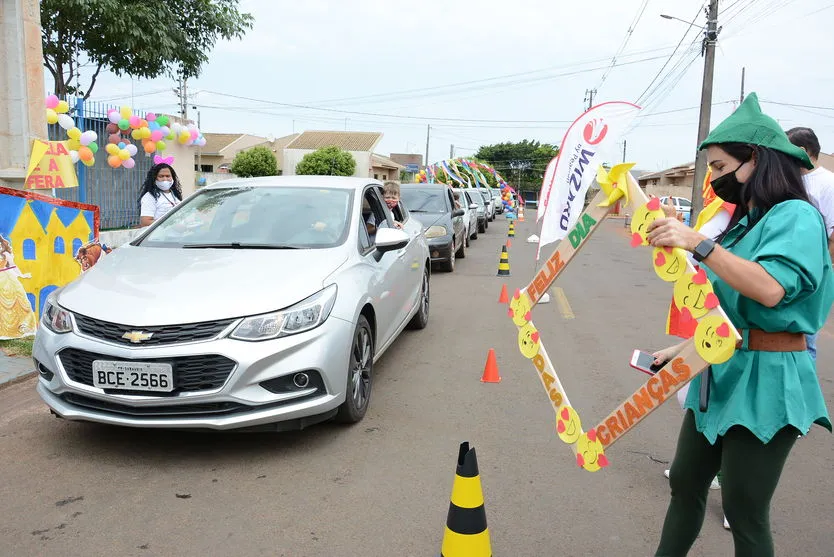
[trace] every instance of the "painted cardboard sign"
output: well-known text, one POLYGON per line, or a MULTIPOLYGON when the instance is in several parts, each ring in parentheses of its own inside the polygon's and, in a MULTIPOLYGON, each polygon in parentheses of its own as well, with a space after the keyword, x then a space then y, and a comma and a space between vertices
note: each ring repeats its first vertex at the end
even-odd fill
POLYGON ((35 140, 26 175, 25 186, 26 190, 37 189, 56 189, 78 187, 78 182, 75 167, 66 141, 49 141, 35 140))
POLYGON ((698 322, 695 335, 684 344, 681 352, 596 426, 584 432, 579 412, 571 404, 542 342, 540 333, 532 321, 532 311, 540 299, 572 260, 600 224, 622 200, 631 204, 635 216, 632 220, 632 247, 645 246, 649 224, 663 215, 657 199, 649 200, 627 171, 632 165, 618 165, 607 174, 600 174, 601 190, 580 217, 576 225, 558 245, 543 267, 525 288, 516 291, 510 301, 508 315, 518 329, 519 351, 533 363, 556 416, 556 432, 560 439, 572 448, 578 466, 595 473, 610 464, 604 451, 710 365, 724 362, 732 356, 740 336, 722 309, 703 270, 696 271, 681 250, 651 249, 651 264, 660 279, 674 283, 675 298, 689 318, 698 322))
POLYGON ((95 240, 99 231, 99 209, 95 206, 61 200, 27 191, 20 191, 0 187, 0 339, 21 338, 33 334, 47 296, 53 291, 77 278, 82 271, 82 266, 76 258, 80 250, 95 240))

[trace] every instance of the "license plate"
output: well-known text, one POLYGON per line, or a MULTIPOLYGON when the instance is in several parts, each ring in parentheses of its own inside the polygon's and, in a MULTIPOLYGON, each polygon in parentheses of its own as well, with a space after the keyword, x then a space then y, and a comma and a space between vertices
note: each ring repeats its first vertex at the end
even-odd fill
POLYGON ((135 390, 142 391, 169 392, 173 391, 173 373, 171 364, 161 363, 151 363, 95 360, 92 365, 94 386, 103 389, 135 390))

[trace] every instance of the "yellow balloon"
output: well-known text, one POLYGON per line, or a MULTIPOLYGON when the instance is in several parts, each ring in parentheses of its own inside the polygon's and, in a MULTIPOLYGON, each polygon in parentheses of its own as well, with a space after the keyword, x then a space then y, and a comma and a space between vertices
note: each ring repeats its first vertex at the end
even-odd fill
POLYGON ((140 129, 135 129, 131 131, 131 137, 135 140, 141 140, 142 138, 142 133, 140 129))
POLYGON ((126 106, 122 106, 120 109, 120 113, 121 117, 125 119, 129 119, 132 115, 132 111, 130 107, 126 106))
POLYGON ((72 150, 77 151, 81 146, 81 142, 77 139, 69 139, 67 142, 67 146, 69 150, 72 150))
POLYGON ((67 136, 71 139, 79 140, 81 136, 81 131, 78 127, 74 127, 68 130, 67 131, 67 136))
POLYGON ((121 149, 123 150, 119 150, 118 155, 119 158, 124 161, 130 158, 130 154, 127 150, 121 149))
POLYGON ((61 99, 55 109, 55 112, 59 114, 67 113, 69 109, 69 106, 67 102, 61 99))
POLYGON ((58 115, 55 110, 51 109, 46 109, 46 115, 47 123, 50 124, 56 124, 58 121, 58 115))
POLYGON ((108 143, 105 148, 106 152, 110 155, 116 155, 119 153, 119 149, 118 145, 110 143, 108 143))
POLYGON ((141 139, 150 139, 150 138, 152 134, 151 130, 147 127, 143 127, 139 129, 140 131, 141 139))
POLYGON ((178 138, 178 142, 181 144, 185 144, 189 141, 191 137, 189 132, 188 131, 185 131, 181 132, 178 138))

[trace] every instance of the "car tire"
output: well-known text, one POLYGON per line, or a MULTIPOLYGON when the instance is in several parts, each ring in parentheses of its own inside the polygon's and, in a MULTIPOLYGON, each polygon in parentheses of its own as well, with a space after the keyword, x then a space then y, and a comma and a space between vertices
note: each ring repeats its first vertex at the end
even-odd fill
POLYGON ((478 227, 478 232, 481 233, 485 233, 486 229, 486 226, 485 221, 482 223, 479 222, 478 227))
POLYGON ((428 322, 430 306, 430 276, 429 269, 427 266, 424 270, 419 302, 420 306, 418 310, 409 323, 407 327, 412 330, 419 330, 423 329, 427 326, 428 322))
POLYGON ((465 252, 467 240, 463 239, 456 253, 456 258, 460 259, 464 259, 466 256, 466 252, 465 252))
POLYGON ((364 315, 360 315, 354 332, 349 359, 345 402, 337 410, 336 421, 343 423, 356 423, 362 420, 368 408, 373 380, 373 368, 374 344, 372 331, 367 319, 364 315))
POLYGON ((448 260, 443 263, 443 269, 447 272, 452 273, 455 269, 456 249, 454 243, 450 251, 450 255, 448 260))
POLYGON ((470 238, 471 240, 470 230, 467 228, 465 235, 464 242, 466 248, 470 247, 470 238))
POLYGON ((476 225, 475 229, 470 238, 475 241, 478 237, 478 233, 480 232, 480 225, 476 225))

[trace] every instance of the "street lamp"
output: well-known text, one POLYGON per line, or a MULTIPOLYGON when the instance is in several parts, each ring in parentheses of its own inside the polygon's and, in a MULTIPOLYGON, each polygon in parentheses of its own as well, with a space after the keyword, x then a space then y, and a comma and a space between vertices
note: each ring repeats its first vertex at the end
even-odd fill
MULTIPOLYGON (((201 176, 203 171, 202 168, 202 146, 198 146, 198 162, 197 164, 198 170, 201 176)), ((200 112, 197 106, 192 106, 192 110, 193 109, 197 111, 197 125, 201 133, 202 133, 201 127, 201 123, 200 112)))
POLYGON ((694 27, 703 28, 703 26, 696 25, 692 23, 677 17, 665 14, 660 14, 660 17, 670 20, 676 20, 685 23, 690 26, 694 27))

